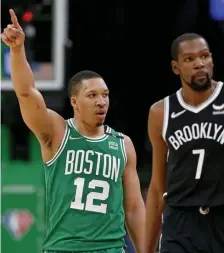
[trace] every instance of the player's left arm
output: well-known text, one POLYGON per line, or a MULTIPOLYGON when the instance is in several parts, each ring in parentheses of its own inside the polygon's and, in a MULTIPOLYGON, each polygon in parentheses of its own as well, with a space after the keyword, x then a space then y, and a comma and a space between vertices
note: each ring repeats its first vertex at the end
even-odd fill
POLYGON ((127 160, 126 166, 123 175, 124 201, 125 220, 127 229, 135 248, 136 252, 140 253, 144 252, 144 238, 145 218, 146 214, 145 207, 140 188, 140 184, 139 179, 136 168, 136 154, 135 149, 131 140, 128 136, 124 137, 125 146, 126 150, 127 160))

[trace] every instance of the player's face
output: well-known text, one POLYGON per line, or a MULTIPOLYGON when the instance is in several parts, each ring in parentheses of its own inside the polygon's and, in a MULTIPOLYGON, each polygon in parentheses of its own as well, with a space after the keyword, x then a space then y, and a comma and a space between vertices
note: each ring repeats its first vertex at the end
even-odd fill
POLYGON ((175 73, 180 75, 181 80, 193 90, 199 92, 207 90, 211 87, 211 81, 213 74, 213 62, 212 57, 207 44, 205 40, 201 38, 197 39, 191 40, 180 43, 179 47, 179 51, 178 60, 175 62, 173 62, 173 68, 175 73))
POLYGON ((105 120, 109 105, 109 91, 103 79, 99 78, 92 78, 94 79, 84 80, 79 92, 78 96, 76 96, 75 102, 73 105, 75 108, 75 113, 79 113, 79 117, 81 121, 91 126, 95 126, 97 127, 102 126, 105 120))

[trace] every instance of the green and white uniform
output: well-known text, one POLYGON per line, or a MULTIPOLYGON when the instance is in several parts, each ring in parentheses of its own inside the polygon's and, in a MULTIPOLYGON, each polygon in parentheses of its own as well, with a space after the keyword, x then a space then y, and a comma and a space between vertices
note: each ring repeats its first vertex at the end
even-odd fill
POLYGON ((123 191, 122 176, 127 160, 124 143, 124 135, 105 125, 105 134, 99 138, 91 138, 81 135, 74 126, 73 119, 66 120, 66 129, 64 137, 58 151, 54 157, 44 165, 45 169, 46 188, 47 234, 43 244, 43 250, 50 251, 63 251, 73 252, 94 251, 113 248, 122 248, 125 244, 124 239, 125 234, 124 223, 123 196, 123 191))

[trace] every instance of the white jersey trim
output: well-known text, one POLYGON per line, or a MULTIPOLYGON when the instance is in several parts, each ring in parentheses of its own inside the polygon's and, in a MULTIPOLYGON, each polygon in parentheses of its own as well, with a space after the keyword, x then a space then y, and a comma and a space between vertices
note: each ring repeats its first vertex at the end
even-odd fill
POLYGON ((194 113, 198 113, 204 109, 209 105, 217 98, 221 91, 224 83, 219 81, 214 91, 211 95, 206 101, 201 104, 197 106, 193 106, 186 103, 183 98, 182 95, 181 90, 183 89, 180 89, 176 92, 177 98, 181 106, 185 109, 194 113))
MULTIPOLYGON (((100 142, 106 140, 109 136, 110 135, 104 134, 102 136, 98 137, 89 137, 81 134, 77 129, 74 123, 74 119, 72 118, 68 120, 69 124, 69 126, 70 126, 75 129, 78 133, 86 139, 86 141, 91 142, 100 142)), ((107 126, 107 133, 110 133, 111 132, 111 128, 107 126)))
POLYGON ((121 133, 118 133, 120 137, 121 135, 123 138, 120 138, 120 144, 122 153, 124 160, 124 168, 126 166, 127 162, 127 155, 125 146, 124 137, 125 136, 121 133))
MULTIPOLYGON (((86 139, 86 141, 91 142, 100 142, 106 140, 109 136, 109 134, 104 134, 103 137, 99 138, 92 138, 84 136, 86 139)), ((112 132, 111 128, 107 126, 107 130, 106 131, 107 133, 111 133, 112 132)))
POLYGON ((168 96, 164 98, 164 110, 163 123, 162 132, 162 136, 165 142, 166 142, 166 134, 168 126, 169 116, 169 96, 168 96))
POLYGON ((60 155, 64 149, 67 142, 70 134, 70 130, 66 121, 66 128, 64 136, 62 141, 60 145, 58 150, 52 159, 46 162, 45 164, 48 166, 52 165, 57 159, 60 155))

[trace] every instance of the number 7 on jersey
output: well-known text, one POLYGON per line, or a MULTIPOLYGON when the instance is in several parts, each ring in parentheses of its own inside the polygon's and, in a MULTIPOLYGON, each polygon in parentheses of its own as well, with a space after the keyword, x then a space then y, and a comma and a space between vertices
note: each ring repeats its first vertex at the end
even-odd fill
POLYGON ((196 170, 196 174, 195 179, 200 179, 201 177, 202 170, 204 161, 205 151, 204 149, 194 149, 196 150, 192 150, 193 155, 198 155, 198 161, 196 170))

